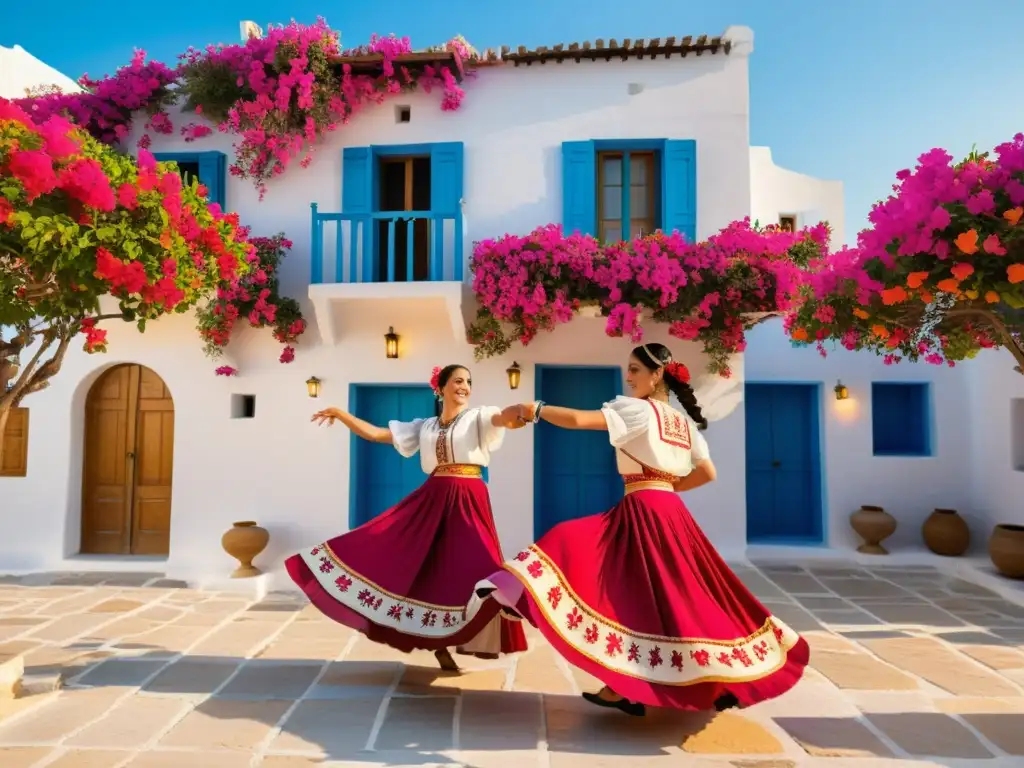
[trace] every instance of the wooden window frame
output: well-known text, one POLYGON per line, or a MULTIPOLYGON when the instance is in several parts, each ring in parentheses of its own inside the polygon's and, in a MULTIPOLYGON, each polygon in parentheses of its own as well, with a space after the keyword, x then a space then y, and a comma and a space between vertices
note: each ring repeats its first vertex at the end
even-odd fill
MULTIPOLYGON (((598 239, 602 242, 607 242, 607 225, 615 219, 606 219, 604 212, 604 197, 605 181, 604 160, 609 159, 622 159, 622 201, 620 209, 623 213, 630 211, 629 197, 632 184, 627 184, 631 179, 629 168, 634 159, 642 159, 648 163, 647 208, 650 214, 642 220, 646 226, 641 228, 642 234, 651 234, 660 227, 657 203, 660 192, 660 168, 658 152, 654 150, 609 149, 597 151, 597 188, 595 192, 597 200, 597 228, 598 239)), ((632 225, 637 219, 630 214, 628 222, 624 216, 619 221, 622 240, 627 241, 634 236, 632 225)))
POLYGON ((798 228, 798 218, 797 214, 781 213, 778 216, 778 226, 781 231, 786 221, 790 221, 792 228, 792 232, 796 232, 798 228))
POLYGON ((23 427, 24 435, 21 447, 17 454, 19 458, 18 466, 12 470, 4 470, 0 465, 0 477, 27 477, 27 462, 29 446, 30 413, 28 408, 16 407, 11 412, 4 433, 0 435, 0 440, 5 441, 3 454, 6 461, 12 454, 12 448, 7 442, 7 429, 10 429, 15 418, 23 418, 23 427))

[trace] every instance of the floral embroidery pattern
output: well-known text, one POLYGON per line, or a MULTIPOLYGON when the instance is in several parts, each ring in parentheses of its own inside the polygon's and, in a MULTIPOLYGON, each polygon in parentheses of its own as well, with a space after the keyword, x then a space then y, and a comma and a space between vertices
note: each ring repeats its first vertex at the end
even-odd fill
POLYGON ((346 567, 325 543, 305 551, 301 556, 323 589, 338 602, 374 622, 393 627, 399 626, 404 633, 427 637, 445 637, 454 635, 463 629, 476 615, 480 605, 474 603, 469 607, 431 605, 412 600, 404 596, 392 594, 346 567))
POLYGON ((660 439, 667 444, 689 450, 692 443, 688 420, 671 406, 656 400, 648 399, 647 401, 654 410, 660 439))
POLYGON ((685 685, 708 681, 739 682, 762 678, 774 672, 785 663, 787 652, 797 644, 800 636, 776 617, 769 617, 763 626, 748 637, 729 641, 693 638, 653 637, 634 632, 596 613, 579 599, 553 562, 534 545, 506 563, 506 568, 514 573, 530 592, 538 608, 563 640, 583 655, 611 670, 651 682, 673 685, 685 685))

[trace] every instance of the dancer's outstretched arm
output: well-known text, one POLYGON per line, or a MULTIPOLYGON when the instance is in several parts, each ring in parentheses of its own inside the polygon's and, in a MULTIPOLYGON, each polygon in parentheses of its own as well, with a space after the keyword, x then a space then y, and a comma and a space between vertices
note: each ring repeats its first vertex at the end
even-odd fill
POLYGON ((377 443, 393 443, 393 437, 389 428, 376 426, 356 417, 351 414, 336 408, 327 408, 314 414, 311 420, 319 425, 333 426, 335 421, 339 421, 357 435, 366 440, 377 443))
POLYGON ((525 424, 524 420, 520 418, 520 405, 513 405, 507 407, 498 413, 494 414, 491 418, 492 425, 496 427, 503 427, 507 429, 515 429, 522 428, 525 424))
MULTIPOLYGON (((542 404, 540 408, 540 419, 561 428, 581 430, 608 430, 607 421, 601 410, 587 411, 542 404)), ((532 422, 535 418, 538 403, 529 403, 520 405, 522 417, 525 422, 532 422)))
POLYGON ((690 473, 674 482, 673 487, 676 492, 683 492, 692 490, 715 481, 717 477, 717 472, 712 460, 709 458, 700 461, 695 465, 690 473))

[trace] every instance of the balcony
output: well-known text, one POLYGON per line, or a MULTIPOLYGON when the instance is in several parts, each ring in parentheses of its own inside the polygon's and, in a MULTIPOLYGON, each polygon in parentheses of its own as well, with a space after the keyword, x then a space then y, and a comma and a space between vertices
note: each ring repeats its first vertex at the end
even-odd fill
POLYGON ((427 211, 379 211, 364 213, 323 213, 312 202, 310 277, 309 295, 316 312, 322 340, 332 345, 341 335, 341 309, 345 304, 370 300, 443 300, 456 340, 465 339, 463 305, 469 289, 464 283, 464 252, 462 215, 427 211))

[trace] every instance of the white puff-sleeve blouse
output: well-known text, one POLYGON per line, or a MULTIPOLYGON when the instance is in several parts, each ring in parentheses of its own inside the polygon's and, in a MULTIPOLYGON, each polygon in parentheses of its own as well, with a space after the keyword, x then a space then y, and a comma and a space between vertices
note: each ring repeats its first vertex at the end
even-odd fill
POLYGON ((620 396, 604 405, 602 411, 608 427, 609 442, 615 448, 618 471, 624 475, 643 475, 644 467, 677 477, 687 476, 695 464, 710 457, 707 443, 692 418, 661 401, 620 396))
POLYGON ((470 464, 484 467, 489 466, 491 454, 502 446, 506 428, 493 425, 492 418, 502 410, 492 405, 465 409, 449 424, 442 426, 437 416, 410 422, 391 421, 388 425, 395 449, 404 457, 411 457, 419 451, 422 470, 429 475, 441 464, 470 464))

